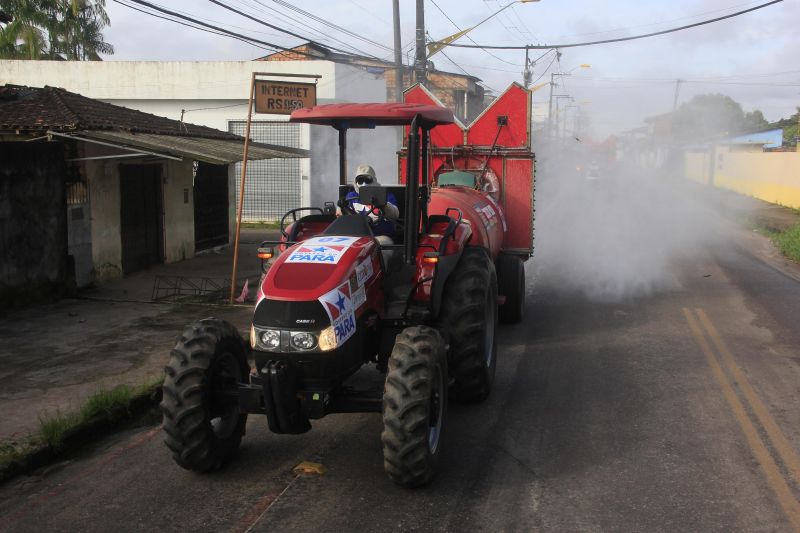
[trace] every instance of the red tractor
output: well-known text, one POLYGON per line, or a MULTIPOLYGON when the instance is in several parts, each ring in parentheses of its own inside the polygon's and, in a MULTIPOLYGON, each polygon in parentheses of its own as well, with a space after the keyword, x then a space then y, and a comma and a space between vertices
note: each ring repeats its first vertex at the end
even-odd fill
MULTIPOLYGON (((407 143, 401 157, 406 186, 361 186, 358 199, 379 214, 389 192, 397 198, 400 217, 393 245, 374 238, 370 218, 345 211, 340 216, 321 210, 298 218, 296 209, 279 242, 263 243, 260 253, 267 258, 276 248, 283 252, 267 266, 260 286, 248 342, 225 320, 207 319, 187 327, 171 354, 163 387, 163 425, 166 443, 180 467, 201 472, 216 469, 230 460, 239 448, 248 413, 265 415, 271 431, 298 435, 311 429, 310 421, 334 413, 381 412, 384 426, 382 437, 385 470, 393 481, 408 488, 428 483, 434 474, 444 433, 448 399, 483 401, 491 391, 497 361, 496 332, 498 317, 518 322, 524 306, 524 260, 530 256, 530 237, 527 248, 505 249, 503 243, 511 231, 503 204, 504 192, 513 188, 489 166, 490 152, 480 173, 473 168, 432 167, 438 149, 430 141, 433 128, 455 125, 451 111, 437 105, 407 103, 399 104, 328 104, 293 112, 290 121, 334 126, 340 133, 340 207, 351 188, 346 183, 346 130, 388 125, 408 128, 407 143), (380 379, 377 387, 359 387, 358 369, 373 363, 380 379)), ((532 170, 524 180, 532 195, 532 170)), ((481 150, 470 153, 470 160, 481 160, 481 150)), ((531 226, 516 229, 531 234, 531 226)), ((527 107, 518 120, 527 120, 527 107)))

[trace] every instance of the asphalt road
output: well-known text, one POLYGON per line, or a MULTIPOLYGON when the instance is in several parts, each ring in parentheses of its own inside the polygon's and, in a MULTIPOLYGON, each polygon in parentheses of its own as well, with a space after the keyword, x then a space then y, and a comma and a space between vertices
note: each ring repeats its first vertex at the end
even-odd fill
POLYGON ((746 237, 736 246, 707 247, 672 263, 668 283, 657 291, 617 303, 597 301, 542 281, 530 290, 524 325, 502 327, 495 391, 484 404, 451 406, 439 474, 430 487, 412 491, 395 487, 383 473, 379 415, 336 415, 314 423, 314 430, 302 436, 270 435, 263 419, 251 416, 239 458, 225 470, 201 477, 174 466, 156 428, 144 427, 103 442, 83 456, 0 486, 0 531, 523 531, 789 531, 800 527, 800 282, 750 250, 764 245, 757 237, 746 237), (292 468, 302 461, 321 462, 329 470, 323 475, 294 475, 292 468))

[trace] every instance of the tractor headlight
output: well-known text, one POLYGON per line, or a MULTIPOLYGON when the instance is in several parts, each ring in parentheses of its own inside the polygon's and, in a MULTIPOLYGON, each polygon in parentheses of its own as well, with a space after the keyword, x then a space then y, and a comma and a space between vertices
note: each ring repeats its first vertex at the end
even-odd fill
POLYGON ((260 337, 260 341, 264 348, 268 350, 276 350, 280 348, 281 340, 281 336, 280 331, 276 330, 271 330, 267 329, 269 330, 264 330, 259 333, 260 337))
POLYGON ((337 346, 336 335, 333 326, 330 326, 324 330, 320 333, 319 340, 319 347, 321 351, 329 351, 335 349, 337 346))
POLYGON ((312 333, 308 332, 293 332, 291 338, 291 343, 296 349, 303 350, 310 350, 314 348, 317 343, 317 339, 312 333))

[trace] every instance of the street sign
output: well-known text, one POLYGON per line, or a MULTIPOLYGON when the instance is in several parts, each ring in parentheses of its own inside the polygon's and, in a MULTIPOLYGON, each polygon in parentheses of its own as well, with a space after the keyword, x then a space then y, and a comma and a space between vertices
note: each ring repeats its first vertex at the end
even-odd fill
POLYGON ((312 83, 283 82, 266 80, 255 80, 255 112, 266 114, 288 114, 297 109, 312 107, 316 105, 316 85, 312 83))

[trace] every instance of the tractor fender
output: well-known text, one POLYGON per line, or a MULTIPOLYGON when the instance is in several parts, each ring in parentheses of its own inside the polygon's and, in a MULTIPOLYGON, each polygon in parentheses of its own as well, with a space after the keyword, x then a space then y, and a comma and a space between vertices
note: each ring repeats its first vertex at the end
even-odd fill
POLYGON ((456 253, 444 256, 440 256, 436 270, 436 275, 432 283, 431 300, 431 306, 432 316, 435 320, 439 316, 441 309, 441 304, 445 285, 450 275, 455 269, 463 253, 464 248, 460 247, 456 253))

